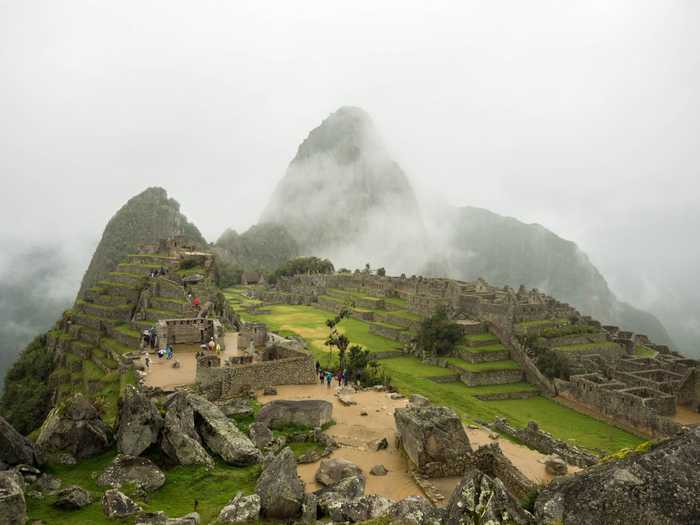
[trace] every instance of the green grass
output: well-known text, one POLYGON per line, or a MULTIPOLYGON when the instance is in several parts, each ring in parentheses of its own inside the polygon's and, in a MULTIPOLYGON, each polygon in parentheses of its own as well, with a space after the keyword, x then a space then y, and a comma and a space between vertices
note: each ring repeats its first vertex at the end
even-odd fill
POLYGON ((118 354, 124 354, 136 350, 135 348, 131 348, 118 342, 117 340, 110 338, 106 338, 104 337, 100 339, 100 345, 118 354))
POLYGON ((506 360, 477 363, 470 363, 456 357, 448 357, 447 360, 450 364, 465 370, 476 373, 493 371, 496 370, 515 370, 520 369, 519 363, 511 360, 506 360))
MULTIPOLYGON (((252 493, 260 471, 260 466, 241 468, 228 466, 218 461, 211 471, 203 467, 179 466, 166 471, 166 484, 159 490, 150 494, 147 502, 139 501, 145 511, 165 511, 169 517, 178 517, 193 511, 195 497, 199 501, 198 511, 201 517, 201 523, 206 524, 215 520, 221 509, 239 490, 246 494, 252 493)), ((51 466, 46 470, 63 480, 64 486, 76 484, 91 492, 94 502, 81 510, 65 511, 53 508, 51 504, 56 498, 52 496, 41 499, 27 497, 29 521, 41 520, 50 525, 107 525, 117 523, 133 523, 133 520, 118 521, 108 520, 103 513, 99 502, 104 489, 96 485, 93 473, 100 473, 113 459, 116 451, 111 451, 96 457, 85 460, 75 466, 51 466)))
POLYGON ((494 352, 501 352, 506 351, 505 345, 499 344, 481 346, 477 347, 470 347, 459 345, 456 348, 457 351, 462 352, 466 352, 474 354, 494 352))
POLYGON ((610 349, 615 348, 620 349, 620 347, 617 343, 611 342, 601 342, 599 343, 587 343, 567 345, 558 346, 552 349, 558 351, 573 352, 593 350, 602 349, 610 349))
POLYGON ((115 327, 114 330, 123 334, 139 338, 141 337, 141 333, 138 331, 132 328, 128 325, 127 324, 123 324, 115 327))
POLYGON ((635 345, 634 355, 638 357, 650 357, 652 358, 657 356, 658 352, 646 346, 642 345, 635 345))
POLYGON ((312 442, 294 442, 289 444, 289 446, 292 450, 297 458, 298 458, 307 453, 312 451, 317 450, 321 452, 326 448, 318 443, 312 442))
POLYGON ((484 334, 468 335, 464 336, 464 339, 469 342, 498 341, 498 339, 495 335, 488 333, 482 333, 484 334))
POLYGON ((563 324, 569 322, 564 319, 546 319, 544 320, 534 320, 517 323, 517 326, 525 328, 550 325, 551 324, 563 324))

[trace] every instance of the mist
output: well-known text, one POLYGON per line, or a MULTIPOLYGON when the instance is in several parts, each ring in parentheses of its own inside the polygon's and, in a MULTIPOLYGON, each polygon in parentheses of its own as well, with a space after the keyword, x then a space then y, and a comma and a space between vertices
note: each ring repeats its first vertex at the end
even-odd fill
MULTIPOLYGON (((0 208, 2 256, 0 325, 26 342, 48 326, 70 302, 107 221, 127 199, 149 186, 163 186, 210 241, 230 226, 241 232, 256 223, 304 137, 328 115, 344 104, 362 107, 373 117, 391 158, 397 161, 415 188, 433 242, 445 233, 426 209, 472 205, 543 226, 576 243, 602 273, 619 298, 659 316, 679 348, 699 356, 700 318, 700 248, 695 240, 700 226, 700 150, 696 147, 700 129, 700 4, 691 1, 493 2, 303 2, 153 2, 27 1, 0 4, 0 208)), ((355 253, 357 260, 373 263, 372 253, 355 253)), ((378 216, 374 222, 396 228, 378 216)))

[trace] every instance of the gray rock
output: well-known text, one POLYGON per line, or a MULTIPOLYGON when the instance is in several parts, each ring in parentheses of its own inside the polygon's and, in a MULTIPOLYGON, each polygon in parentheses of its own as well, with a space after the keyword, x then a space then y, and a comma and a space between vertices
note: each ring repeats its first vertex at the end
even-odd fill
POLYGON ((261 423, 255 423, 250 426, 249 430, 249 434, 250 438, 257 448, 261 450, 265 448, 273 441, 274 437, 272 431, 265 425, 261 423))
POLYGON ((434 507, 426 498, 418 496, 410 496, 392 505, 387 513, 392 519, 392 523, 403 525, 440 525, 445 515, 445 510, 434 507))
POLYGON ((188 400, 197 417, 196 427, 200 435, 210 450, 217 454, 228 464, 238 466, 245 466, 255 464, 261 461, 262 455, 252 442, 221 411, 218 407, 201 396, 195 395, 189 395, 188 400))
POLYGON ((161 440, 161 449, 170 459, 181 465, 205 465, 213 468, 214 462, 202 445, 201 439, 195 429, 194 410, 188 402, 186 392, 177 392, 166 401, 166 413, 161 440))
POLYGON ((38 465, 39 463, 36 451, 32 442, 14 429, 4 418, 0 416, 0 463, 4 463, 6 467, 21 464, 38 465))
POLYGON ((375 440, 369 443, 368 442, 368 447, 370 450, 377 451, 383 450, 388 448, 389 446, 388 440, 386 438, 382 438, 382 439, 375 440))
POLYGON ((106 516, 111 519, 118 518, 122 518, 134 515, 142 510, 135 502, 117 489, 110 489, 105 492, 101 501, 103 511, 106 516))
POLYGON ((318 501, 318 508, 322 514, 329 514, 334 506, 338 506, 338 502, 360 498, 364 495, 365 485, 365 480, 364 476, 356 475, 343 479, 332 486, 320 489, 314 493, 318 501))
POLYGON ((332 412, 332 403, 322 400, 275 400, 263 406, 256 419, 256 421, 264 424, 270 428, 274 429, 283 427, 289 425, 298 425, 312 428, 321 427, 331 422, 332 412))
POLYGON ((22 488, 21 476, 15 472, 11 471, 0 472, 0 523, 8 525, 24 525, 27 519, 25 498, 22 488))
POLYGON ((345 522, 356 523, 378 518, 387 514, 393 502, 387 498, 377 495, 367 495, 352 500, 338 499, 328 507, 327 513, 333 522, 345 522))
POLYGON ((120 453, 134 456, 138 456, 150 446, 157 443, 163 424, 163 420, 155 404, 133 386, 128 385, 123 396, 119 402, 119 414, 117 436, 117 448, 120 453))
POLYGON ((268 396, 272 396, 277 395, 277 390, 275 387, 269 386, 270 387, 265 387, 263 391, 263 395, 268 396))
POLYGON ((383 476, 387 475, 388 472, 386 468, 382 464, 378 464, 378 465, 373 466, 371 470, 370 469, 370 474, 376 476, 383 476))
POLYGON ((167 518, 166 525, 200 525, 200 516, 198 512, 193 512, 186 515, 176 518, 167 518))
POLYGON ((53 476, 45 473, 40 476, 34 484, 34 488, 39 491, 43 494, 52 494, 61 489, 62 483, 60 479, 53 476))
POLYGON ((300 516, 304 499, 304 484, 298 477, 295 457, 291 449, 286 447, 273 459, 266 465, 256 485, 256 494, 260 495, 261 505, 261 516, 272 519, 293 519, 300 516))
POLYGON ((427 398, 418 394, 413 394, 409 397, 409 401, 411 405, 419 407, 423 407, 430 406, 431 404, 430 400, 427 398))
POLYGON ((310 525, 315 524, 317 520, 318 506, 317 497, 313 494, 305 494, 304 499, 302 506, 302 513, 301 517, 298 521, 298 523, 306 525, 310 525))
POLYGON ((218 518, 220 523, 243 523, 248 521, 257 520, 261 509, 261 502, 260 497, 256 494, 244 496, 239 492, 221 511, 218 518))
POLYGON ((430 405, 426 407, 411 406, 404 408, 396 409, 394 413, 395 421, 401 444, 408 457, 417 467, 420 472, 429 477, 436 477, 459 476, 464 472, 466 455, 471 452, 471 447, 467 436, 460 419, 452 410, 446 407, 430 405))
POLYGON ((340 458, 323 459, 315 475, 316 481, 322 485, 327 486, 332 486, 344 479, 354 476, 358 476, 364 478, 362 471, 358 466, 351 462, 340 458))
POLYGON ((254 412, 250 399, 232 399, 227 401, 220 406, 221 411, 228 417, 245 416, 252 416, 254 412))
POLYGON ((498 478, 492 478, 477 469, 471 469, 464 477, 449 499, 444 525, 459 525, 473 523, 482 523, 510 525, 534 525, 534 518, 526 511, 522 509, 517 501, 508 493, 503 484, 498 478))
POLYGON ((136 521, 135 525, 166 525, 168 519, 166 513, 162 511, 158 511, 156 512, 144 512, 139 515, 136 521))
POLYGON ((131 485, 140 489, 146 492, 151 492, 159 489, 164 485, 166 478, 164 473, 154 464, 149 459, 136 456, 122 455, 118 455, 113 461, 100 475, 97 479, 97 485, 104 487, 120 488, 125 485, 131 485))
POLYGON ((69 458, 82 459, 96 455, 109 449, 112 443, 112 434, 110 429, 102 420, 93 404, 80 394, 77 394, 65 402, 51 410, 41 428, 36 444, 38 451, 61 461, 69 461, 69 458))
POLYGON ((56 499, 52 506, 59 508, 69 510, 76 510, 84 507, 92 503, 92 497, 88 491, 76 485, 72 485, 61 490, 56 493, 56 499))
POLYGON ((547 456, 545 459, 545 468, 546 472, 550 474, 555 476, 566 475, 568 472, 568 467, 567 463, 560 458, 556 456, 547 456))
POLYGON ((619 460, 609 460, 572 475, 556 478, 541 491, 535 503, 535 513, 539 523, 547 524, 562 523, 569 525, 579 525, 596 523, 615 524, 674 524, 697 523, 700 516, 700 499, 698 495, 700 478, 700 428, 695 427, 656 445, 646 453, 631 453, 619 460))

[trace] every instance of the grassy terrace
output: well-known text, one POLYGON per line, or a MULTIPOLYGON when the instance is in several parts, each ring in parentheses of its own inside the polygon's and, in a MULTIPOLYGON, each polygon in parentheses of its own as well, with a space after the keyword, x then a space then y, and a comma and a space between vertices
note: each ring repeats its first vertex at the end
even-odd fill
MULTIPOLYGON (((473 387, 469 387, 460 382, 437 383, 430 378, 455 376, 454 370, 426 364, 414 357, 403 356, 380 361, 382 366, 391 377, 393 385, 405 394, 416 393, 426 396, 434 402, 452 407, 465 421, 484 420, 490 421, 497 417, 506 417, 510 422, 519 426, 525 426, 530 419, 537 420, 542 429, 551 433, 556 437, 587 448, 613 452, 625 447, 636 446, 643 440, 607 423, 599 421, 540 396, 522 400, 484 401, 477 399, 475 395, 535 390, 533 386, 526 383, 473 387)), ((298 305, 275 305, 267 307, 271 314, 253 316, 242 312, 243 320, 265 322, 272 331, 287 335, 295 334, 304 338, 313 354, 326 366, 330 357, 323 343, 328 332, 325 322, 330 316, 329 312, 312 307, 298 305)), ((340 328, 349 338, 352 344, 360 344, 374 352, 396 350, 398 343, 369 333, 369 324, 356 319, 348 319, 341 323, 340 328)), ((477 352, 488 351, 494 345, 471 349, 477 352)), ((227 295, 241 294, 241 289, 227 290, 227 295)), ((476 365, 463 363, 471 367, 492 366, 493 362, 476 365)), ((507 367, 518 368, 517 363, 505 361, 507 367)), ((338 354, 334 352, 332 357, 335 362, 338 354)))
POLYGON ((488 333, 481 333, 483 334, 467 335, 463 338, 468 342, 481 342, 492 341, 498 344, 498 339, 495 335, 488 333))
POLYGON ((567 345, 558 346, 552 349, 554 350, 572 352, 592 350, 601 349, 609 349, 620 348, 618 344, 613 342, 601 342, 599 343, 587 343, 567 345))
POLYGON ((496 370, 517 370, 521 368, 516 361, 509 360, 494 361, 481 363, 469 363, 457 357, 449 357, 446 361, 450 364, 464 370, 476 373, 493 371, 496 370))
POLYGON ((658 352, 646 346, 642 345, 635 346, 634 355, 638 357, 650 357, 652 358, 657 356, 658 352))
POLYGON ((477 347, 471 347, 460 345, 457 346, 457 350, 460 352, 467 352, 476 354, 481 353, 498 352, 502 352, 506 350, 505 346, 499 343, 498 344, 488 345, 477 347))

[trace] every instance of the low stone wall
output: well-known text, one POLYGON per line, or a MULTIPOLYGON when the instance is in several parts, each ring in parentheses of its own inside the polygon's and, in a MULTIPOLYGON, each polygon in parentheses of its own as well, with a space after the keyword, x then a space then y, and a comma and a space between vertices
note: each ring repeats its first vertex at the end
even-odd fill
POLYGON ((375 321, 375 315, 373 311, 364 311, 356 309, 351 309, 352 317, 361 320, 370 322, 375 321))
POLYGON ((540 395, 540 391, 532 390, 534 391, 510 392, 506 392, 487 394, 483 394, 475 395, 476 398, 482 401, 489 401, 512 400, 519 400, 532 398, 540 395))
POLYGON ((234 397, 245 390, 263 388, 267 386, 298 384, 317 384, 317 377, 315 367, 315 361, 312 355, 305 352, 298 352, 287 348, 285 355, 294 356, 275 360, 266 361, 245 365, 216 368, 197 367, 196 380, 204 393, 210 400, 234 397))
POLYGON ((527 446, 536 450, 544 454, 556 454, 568 463, 583 468, 593 465, 598 462, 599 458, 590 452, 568 444, 555 438, 550 434, 540 430, 536 422, 530 421, 526 427, 521 429, 509 425, 506 420, 502 418, 498 418, 490 427, 497 431, 514 438, 520 441, 527 446))
POLYGON ((523 380, 523 374, 522 370, 494 370, 492 371, 477 372, 465 371, 461 371, 460 380, 468 386, 475 386, 492 385, 514 383, 519 382, 523 380))
POLYGON ((467 472, 472 466, 490 476, 497 478, 502 481, 504 485, 510 494, 519 500, 526 498, 531 491, 535 488, 535 484, 531 481, 519 470, 515 467, 512 463, 503 453, 498 443, 492 443, 480 447, 470 455, 467 467, 467 472))
POLYGON ((170 344, 195 343, 199 343, 203 340, 209 340, 210 337, 216 337, 214 324, 214 320, 203 318, 195 318, 193 319, 177 319, 161 320, 156 324, 158 336, 160 341, 166 341, 170 344))
POLYGON ((560 356, 569 359, 576 359, 583 356, 598 355, 607 361, 615 361, 625 355, 625 351, 618 345, 602 343, 596 343, 591 346, 584 349, 577 349, 573 350, 556 348, 555 346, 552 350, 560 356))
POLYGON ((369 333, 371 334, 380 336, 397 341, 400 341, 401 336, 404 330, 399 329, 377 323, 369 323, 369 333))
POLYGON ((554 348, 558 346, 579 344, 596 343, 602 343, 608 341, 607 337, 605 333, 594 333, 592 334, 581 334, 565 336, 553 338, 544 338, 544 345, 548 348, 554 348))
POLYGON ((477 352, 473 352, 466 350, 462 350, 458 352, 460 358, 470 363, 481 363, 502 360, 509 360, 509 355, 508 351, 504 349, 503 351, 477 352))
POLYGON ((420 321, 415 320, 404 317, 399 315, 393 314, 389 311, 384 312, 377 312, 375 315, 376 320, 409 329, 415 328, 419 325, 420 321))

